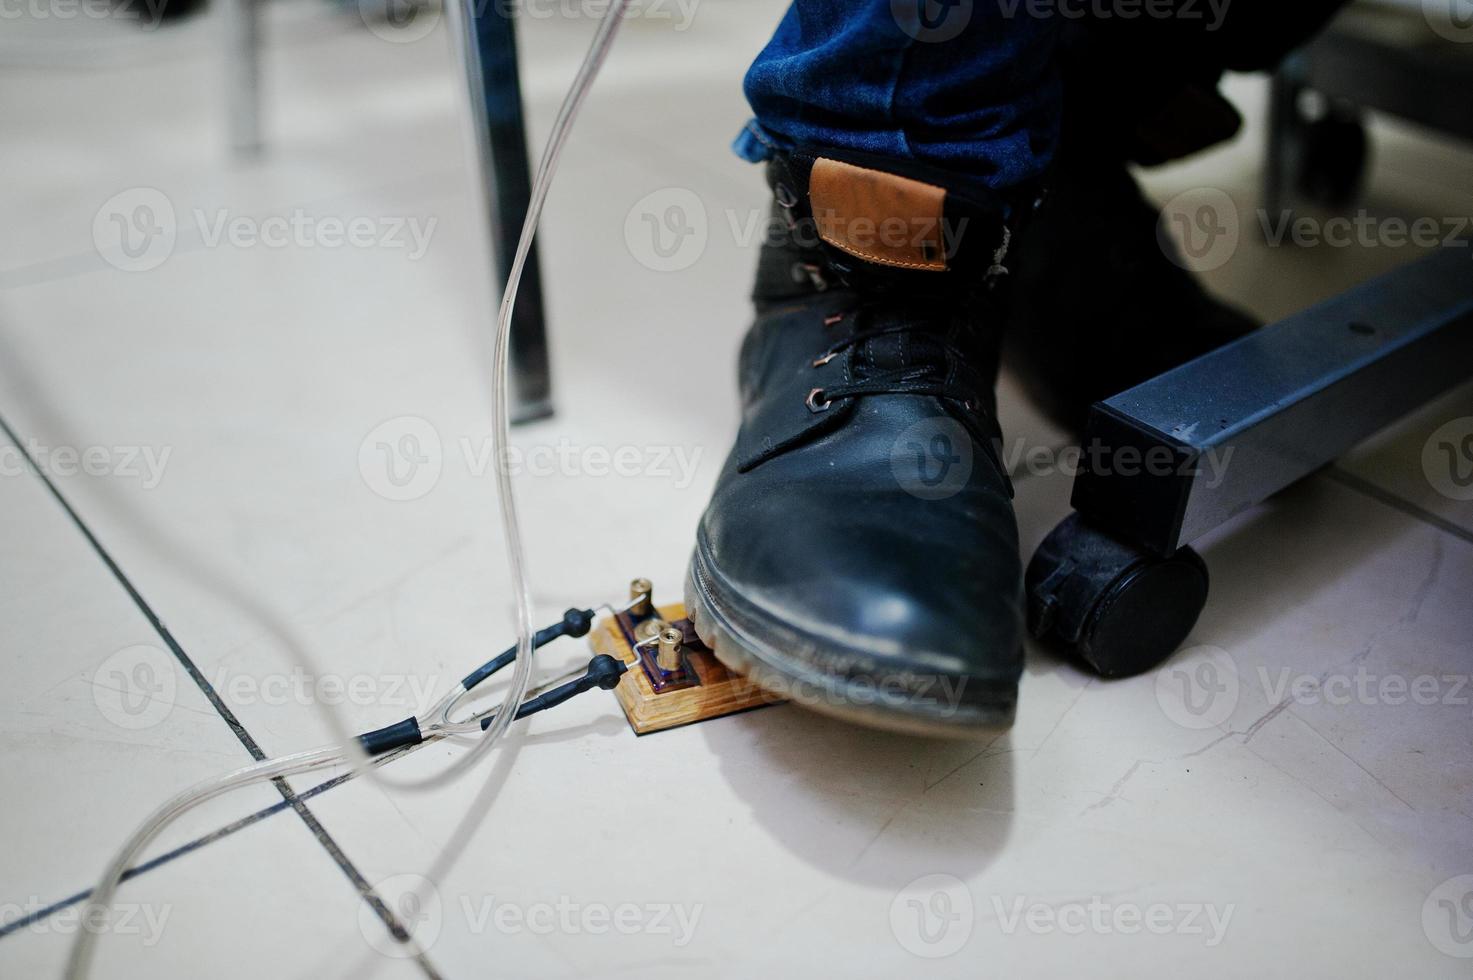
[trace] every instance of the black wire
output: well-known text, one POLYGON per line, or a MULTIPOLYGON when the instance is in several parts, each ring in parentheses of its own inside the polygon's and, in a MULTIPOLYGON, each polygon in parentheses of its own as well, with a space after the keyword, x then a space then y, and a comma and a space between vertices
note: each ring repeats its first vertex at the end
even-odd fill
MULTIPOLYGON (((403 746, 418 744, 424 739, 416 717, 410 717, 357 737, 366 754, 378 755, 403 746)), ((536 632, 532 638, 532 650, 537 649, 562 636, 581 637, 590 632, 595 611, 572 608, 566 611, 561 621, 536 632)), ((595 671, 592 662, 587 676, 523 703, 515 717, 520 718, 561 701, 553 701, 528 710, 530 706, 566 688, 585 682, 590 685, 564 695, 562 700, 595 686, 602 686, 608 670, 607 665, 601 666, 598 679, 588 681, 595 671)), ((469 691, 487 678, 515 661, 517 648, 513 646, 466 676, 461 683, 463 690, 469 691)), ((482 722, 483 731, 487 725, 492 715, 482 722)), ((614 675, 614 684, 623 670, 614 675)))
MULTIPOLYGON (((594 610, 567 609, 562 621, 538 631, 532 638, 532 646, 534 650, 562 636, 583 637, 590 631, 594 616, 594 610)), ((488 677, 513 662, 516 656, 515 645, 498 656, 487 662, 465 677, 461 683, 464 690, 469 691, 488 677)))
MULTIPOLYGON (((611 691, 629 667, 620 660, 603 653, 593 658, 583 676, 545 692, 524 702, 517 711, 515 718, 520 719, 563 703, 577 695, 596 688, 611 691)), ((495 716, 491 714, 482 719, 480 727, 484 730, 489 727, 495 716)))
POLYGON ((359 743, 368 755, 378 755, 403 746, 418 744, 424 740, 416 718, 410 717, 388 726, 358 736, 359 743))

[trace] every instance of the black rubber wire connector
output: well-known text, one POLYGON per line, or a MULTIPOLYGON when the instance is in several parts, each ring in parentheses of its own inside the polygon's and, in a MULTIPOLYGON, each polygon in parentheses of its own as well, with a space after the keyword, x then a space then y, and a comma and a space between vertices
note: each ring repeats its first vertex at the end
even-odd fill
POLYGON ((359 736, 358 739, 365 752, 370 755, 378 755, 404 746, 417 744, 422 741, 422 734, 416 718, 410 717, 394 724, 359 736))
MULTIPOLYGON (((579 694, 595 688, 610 690, 617 686, 621 677, 628 669, 627 665, 618 659, 601 653, 592 659, 585 674, 581 677, 554 688, 526 701, 518 708, 515 718, 520 719, 560 704, 579 694)), ((495 714, 482 718, 481 725, 483 730, 489 727, 495 714)))
MULTIPOLYGON (((357 737, 360 744, 368 755, 379 755, 405 746, 421 743, 423 736, 416 718, 411 717, 357 737)), ((586 635, 591 629, 594 619, 594 611, 572 608, 565 612, 562 621, 535 632, 531 644, 534 650, 562 636, 578 638, 586 635)), ((513 647, 479 667, 461 682, 463 690, 468 691, 515 660, 517 649, 513 647)), ((535 698, 523 704, 516 717, 523 717, 523 708, 539 699, 535 698)), ((564 697, 569 697, 581 691, 574 691, 564 697)), ((489 722, 482 722, 483 731, 489 722)), ((618 678, 615 674, 614 685, 618 678)))

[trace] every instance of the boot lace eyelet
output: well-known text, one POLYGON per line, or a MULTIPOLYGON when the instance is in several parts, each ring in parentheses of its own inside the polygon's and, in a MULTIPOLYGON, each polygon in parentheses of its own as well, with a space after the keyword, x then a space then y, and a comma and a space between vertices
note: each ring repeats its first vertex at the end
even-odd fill
POLYGON ((823 267, 815 263, 805 262, 796 262, 791 267, 791 275, 795 283, 806 283, 816 292, 824 292, 828 289, 830 284, 824 272, 823 267))
POLYGON ((821 388, 814 388, 809 394, 806 401, 806 405, 810 411, 816 414, 826 411, 832 406, 832 402, 825 397, 825 391, 821 388))
POLYGON ((812 367, 815 368, 823 367, 832 361, 836 355, 834 351, 829 351, 812 362, 812 367))

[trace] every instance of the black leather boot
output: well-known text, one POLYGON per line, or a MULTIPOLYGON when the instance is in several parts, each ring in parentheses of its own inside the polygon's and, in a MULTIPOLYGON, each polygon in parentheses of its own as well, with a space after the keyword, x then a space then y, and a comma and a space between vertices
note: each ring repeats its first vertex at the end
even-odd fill
POLYGON ((896 174, 871 161, 820 159, 792 153, 768 167, 785 241, 766 245, 759 267, 756 320, 740 353, 743 423, 698 532, 687 584, 687 609, 699 634, 725 664, 784 698, 867 725, 923 734, 968 736, 1011 724, 1022 663, 1021 563, 1008 480, 998 458, 993 392, 1003 323, 990 291, 1004 260, 1008 235, 998 204, 959 192, 929 173, 896 174))
POLYGON ((1081 437, 1090 406, 1257 329, 1258 321, 1210 295, 1183 265, 1171 242, 1158 234, 1158 209, 1146 200, 1122 158, 1093 152, 1090 139, 1066 137, 1050 176, 1050 194, 1031 221, 1018 251, 1017 272, 1011 287, 1005 361, 1031 399, 1053 422, 1081 437))

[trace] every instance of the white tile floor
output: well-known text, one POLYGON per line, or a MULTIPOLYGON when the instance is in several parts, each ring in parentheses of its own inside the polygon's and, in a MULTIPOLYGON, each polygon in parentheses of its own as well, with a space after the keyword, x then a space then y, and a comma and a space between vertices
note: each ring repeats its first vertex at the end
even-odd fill
MULTIPOLYGON (((341 868, 300 816, 282 811, 164 864, 123 887, 133 926, 101 939, 101 976, 416 976, 353 886, 357 873, 418 928, 430 967, 446 977, 933 972, 957 976, 1156 975, 1468 976, 1468 878, 1473 873, 1472 504, 1438 493, 1421 462, 1431 432, 1473 412, 1469 385, 1371 441, 1346 460, 1205 541, 1214 595, 1187 649, 1158 676, 1101 684, 1042 650, 1032 650, 1016 728, 990 744, 940 744, 865 733, 784 706, 637 740, 608 698, 589 696, 529 723, 481 775, 436 794, 392 794, 359 780, 320 794, 306 805, 342 854, 341 868), (433 875, 438 905, 393 902, 435 859, 468 807, 481 822, 452 872, 433 875), (1203 716, 1187 713, 1175 692, 1212 664, 1229 684, 1203 716), (1432 677, 1413 705, 1393 685, 1432 677), (623 932, 599 919, 629 904, 623 932)), ((21 22, 0 48, 0 201, 0 411, 35 448, 93 450, 94 471, 56 480, 264 753, 286 753, 328 738, 312 693, 295 686, 293 646, 359 689, 339 710, 361 728, 410 714, 424 684, 448 683, 510 635, 506 583, 486 461, 490 303, 442 27, 413 44, 380 40, 353 15, 303 1, 271 8, 266 62, 268 157, 256 167, 227 164, 213 22, 142 35, 113 22, 21 22), (290 216, 296 208, 315 218, 393 217, 433 223, 426 248, 212 245, 197 220, 290 216), (93 245, 94 216, 111 197, 144 186, 166 195, 181 227, 172 256, 148 272, 116 269, 93 245), (411 501, 390 501, 375 444, 427 426, 442 446, 439 478, 411 501)), ((614 595, 637 573, 674 598, 694 525, 736 424, 731 359, 744 327, 752 253, 740 230, 762 198, 759 174, 724 151, 744 113, 737 80, 782 4, 705 0, 687 32, 648 20, 630 21, 569 150, 543 240, 560 413, 516 434, 522 448, 575 460, 520 482, 540 615, 614 595), (625 215, 646 194, 674 186, 697 194, 711 218, 705 253, 678 274, 646 269, 626 246, 625 215), (620 446, 638 452, 639 474, 616 478, 586 471, 620 446), (641 380, 662 363, 677 369, 657 387, 641 380)), ((123 835, 164 796, 250 756, 45 490, 9 453, 0 486, 2 645, 0 910, 8 923, 86 888, 123 835)), ((1266 318, 1284 314, 1412 257, 1407 250, 1268 249, 1250 234, 1212 284, 1266 318)), ((1473 215, 1470 153, 1382 123, 1368 207, 1385 214, 1473 215)), ((1262 83, 1235 79, 1231 87, 1254 121, 1234 146, 1149 178, 1159 197, 1209 185, 1254 208, 1262 83)), ((539 138, 593 23, 559 17, 526 23, 527 100, 539 138)), ((0 940, 0 976, 56 976, 76 922, 64 912, 14 925, 0 940)), ((1021 481, 1018 514, 1029 549, 1067 512, 1068 480, 1055 473, 1021 481)), ((196 811, 154 847, 159 855, 281 800, 261 787, 196 811)), ((1004 382, 1004 426, 1019 445, 1062 443, 1004 382)), ((394 764, 400 776, 427 773, 457 751, 440 744, 394 764)), ((553 670, 585 656, 568 643, 540 655, 553 670)))

